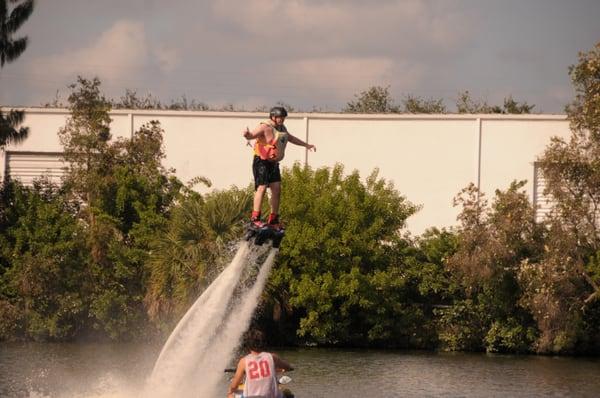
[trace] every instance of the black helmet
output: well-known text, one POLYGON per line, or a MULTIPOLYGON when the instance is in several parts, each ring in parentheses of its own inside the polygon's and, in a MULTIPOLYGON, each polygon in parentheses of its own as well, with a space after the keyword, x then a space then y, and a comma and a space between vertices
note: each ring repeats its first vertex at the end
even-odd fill
POLYGON ((275 107, 271 108, 270 113, 270 118, 277 117, 287 117, 287 112, 285 108, 280 106, 275 107))

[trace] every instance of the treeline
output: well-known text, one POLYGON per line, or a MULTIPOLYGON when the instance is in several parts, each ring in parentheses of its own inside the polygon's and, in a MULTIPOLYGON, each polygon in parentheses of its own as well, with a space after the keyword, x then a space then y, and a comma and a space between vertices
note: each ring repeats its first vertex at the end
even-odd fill
MULTIPOLYGON (((376 113, 393 114, 441 114, 452 113, 447 107, 443 98, 424 98, 409 94, 405 95, 398 105, 389 91, 389 87, 373 86, 358 94, 339 111, 343 113, 363 113, 372 114, 376 113)), ((125 94, 117 99, 109 99, 108 101, 113 109, 172 110, 208 111, 247 111, 232 104, 216 107, 195 99, 188 99, 185 95, 169 102, 165 102, 150 93, 138 94, 136 90, 126 89, 125 94)), ((536 106, 524 101, 520 102, 509 96, 505 98, 502 105, 489 105, 487 101, 474 99, 469 91, 459 92, 455 100, 455 113, 486 114, 530 114, 536 106)), ((56 97, 51 101, 44 103, 44 107, 60 108, 69 107, 60 100, 57 93, 56 97)), ((304 112, 289 104, 279 101, 275 105, 284 106, 289 112, 304 112)), ((253 108, 253 112, 267 112, 270 107, 264 105, 253 108)), ((314 106, 308 112, 325 112, 326 110, 314 106)))
MULTIPOLYGON (((443 98, 425 98, 409 94, 403 96, 398 105, 389 92, 389 87, 373 86, 357 95, 353 101, 347 103, 341 112, 352 113, 421 114, 442 114, 451 113, 443 98)), ((536 106, 524 102, 518 102, 511 95, 505 98, 502 105, 489 105, 487 101, 474 99, 468 90, 458 93, 455 103, 456 108, 455 112, 461 114, 530 114, 536 106)))
MULTIPOLYGON (((538 160, 556 207, 543 222, 535 222, 534 210, 520 180, 497 192, 489 200, 471 184, 457 194, 455 204, 460 207, 459 224, 454 230, 432 230, 413 238, 404 229, 406 220, 420 209, 375 172, 364 179, 356 172, 345 173, 342 164, 316 170, 298 165, 283 170, 282 212, 287 222, 286 236, 257 313, 257 321, 275 344, 312 344, 332 346, 395 347, 501 352, 600 353, 600 210, 600 95, 600 45, 579 57, 581 62, 570 69, 577 96, 567 109, 573 133, 569 141, 554 138, 538 160)), ((200 195, 161 166, 163 154, 161 125, 155 121, 144 126, 129 140, 111 140, 109 101, 101 94, 99 80, 78 79, 69 98, 71 116, 59 133, 69 167, 61 187, 42 180, 30 189, 8 181, 0 191, 0 339, 72 340, 82 338, 145 339, 168 333, 199 294, 217 276, 231 256, 231 244, 238 240, 251 206, 252 190, 236 188, 200 195)), ((200 178, 193 182, 209 184, 208 180, 200 178)))

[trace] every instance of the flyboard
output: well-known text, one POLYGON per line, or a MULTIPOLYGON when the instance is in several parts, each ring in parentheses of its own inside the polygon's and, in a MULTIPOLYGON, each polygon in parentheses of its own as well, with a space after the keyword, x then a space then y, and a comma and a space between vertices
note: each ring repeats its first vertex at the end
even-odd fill
POLYGON ((269 241, 272 242, 272 248, 279 248, 281 242, 285 234, 285 229, 280 225, 275 225, 265 224, 261 226, 256 225, 251 223, 247 227, 245 235, 245 240, 253 243, 258 246, 261 246, 269 241))

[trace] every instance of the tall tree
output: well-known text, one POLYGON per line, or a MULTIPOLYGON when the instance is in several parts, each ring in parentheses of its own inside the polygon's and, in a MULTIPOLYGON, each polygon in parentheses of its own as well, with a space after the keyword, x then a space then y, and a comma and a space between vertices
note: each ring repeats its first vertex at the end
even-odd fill
POLYGON ((0 0, 0 67, 3 67, 5 63, 11 62, 23 53, 27 46, 28 38, 24 37, 13 39, 12 35, 16 32, 29 17, 33 11, 34 5, 34 0, 18 1, 20 0, 0 0), (8 3, 19 3, 13 9, 9 11, 8 3))
POLYGON ((70 190, 79 201, 86 204, 83 217, 93 230, 95 226, 96 214, 93 210, 94 207, 102 207, 100 203, 103 189, 102 185, 111 174, 107 168, 106 160, 112 158, 114 154, 110 153, 109 141, 111 137, 110 130, 110 124, 111 120, 108 114, 111 108, 111 103, 100 93, 100 82, 97 78, 90 80, 79 77, 78 83, 70 86, 72 92, 69 98, 71 116, 64 127, 60 129, 58 133, 60 141, 64 148, 64 156, 69 165, 66 183, 70 190))
POLYGON ((580 53, 579 58, 580 62, 576 65, 572 65, 569 70, 572 82, 576 92, 576 96, 573 102, 566 107, 566 111, 569 117, 572 131, 588 132, 595 143, 600 143, 600 41, 593 49, 586 53, 580 53))
POLYGON ((252 193, 250 189, 241 190, 234 187, 225 191, 215 191, 204 196, 192 191, 180 196, 171 211, 169 220, 165 229, 152 243, 148 274, 145 302, 150 319, 162 330, 169 331, 197 297, 224 268, 226 259, 230 257, 231 242, 237 240, 243 233, 243 219, 252 206, 252 193))
POLYGON ((0 211, 2 218, 0 242, 0 299, 0 338, 32 338, 38 340, 72 338, 84 328, 88 321, 87 310, 89 291, 94 282, 89 278, 88 253, 81 238, 84 231, 82 225, 73 216, 74 205, 65 200, 60 188, 55 187, 47 180, 36 180, 32 187, 25 187, 14 181, 3 184, 0 211))
POLYGON ((342 112, 349 113, 398 113, 399 109, 395 104, 389 93, 389 87, 372 86, 367 90, 360 93, 360 95, 355 95, 356 100, 348 103, 342 112))
POLYGON ((405 245, 401 232, 408 217, 419 209, 398 192, 391 183, 379 178, 377 169, 363 182, 357 171, 345 176, 342 165, 314 170, 296 163, 291 169, 284 169, 282 177, 288 183, 282 202, 289 221, 286 228, 286 245, 282 246, 277 266, 272 275, 271 291, 276 292, 280 308, 290 308, 291 312, 285 315, 297 321, 297 335, 303 339, 330 344, 362 344, 366 341, 380 341, 390 338, 399 346, 411 333, 406 322, 412 312, 401 299, 405 294, 402 267, 396 264, 392 249, 405 245))
POLYGON ((522 102, 515 101, 511 95, 510 95, 504 99, 503 106, 495 105, 490 105, 485 101, 479 101, 472 98, 469 91, 459 92, 458 98, 456 100, 456 105, 458 113, 483 114, 529 114, 536 105, 531 105, 524 101, 522 102))
POLYGON ((600 326, 597 321, 589 323, 591 318, 586 315, 600 309, 600 223, 600 42, 591 51, 579 54, 579 63, 570 68, 570 76, 576 92, 576 99, 566 108, 572 132, 569 141, 555 137, 539 159, 541 170, 546 181, 545 193, 551 195, 555 201, 554 210, 546 220, 548 230, 544 255, 539 263, 527 264, 522 273, 522 278, 528 293, 523 302, 536 316, 541 335, 538 345, 539 351, 569 351, 586 348, 586 344, 600 348, 600 338, 596 337, 600 326), (589 340, 584 342, 585 334, 589 340))
POLYGON ((434 99, 432 98, 426 99, 408 94, 403 100, 404 108, 404 113, 421 114, 443 114, 448 112, 443 102, 443 99, 434 99))
MULTIPOLYGON (((9 63, 13 61, 21 55, 27 47, 28 40, 27 36, 14 39, 13 36, 16 32, 30 16, 33 11, 34 5, 34 0, 28 0, 24 1, 16 0, 0 0, 0 68, 4 67, 5 63, 9 63), (10 8, 8 3, 16 3, 16 6, 10 8)), ((24 117, 24 111, 11 110, 5 115, 0 111, 0 148, 4 148, 9 143, 18 143, 22 141, 27 137, 29 130, 27 127, 18 127, 22 124, 24 117)))
POLYGON ((491 206, 474 184, 467 186, 455 199, 455 205, 463 206, 458 218, 460 225, 457 230, 458 246, 456 251, 446 262, 464 292, 464 296, 456 295, 454 303, 447 308, 440 310, 440 339, 444 348, 457 349, 497 351, 526 351, 530 349, 535 330, 529 314, 519 306, 520 290, 517 280, 520 264, 525 259, 537 259, 541 250, 542 229, 534 222, 534 210, 523 188, 525 181, 513 181, 506 191, 497 190, 491 206))
POLYGON ((24 111, 10 110, 5 114, 0 111, 0 149, 4 148, 8 144, 12 143, 16 144, 20 143, 27 138, 29 131, 29 127, 20 126, 25 118, 24 111))
POLYGON ((108 113, 111 107, 109 102, 100 91, 100 82, 97 78, 90 80, 80 77, 77 83, 71 86, 73 91, 69 97, 71 116, 59 131, 59 138, 64 147, 64 156, 69 165, 65 178, 65 189, 73 203, 78 204, 77 218, 84 231, 80 239, 84 241, 90 256, 87 268, 94 283, 87 296, 90 300, 89 315, 93 328, 113 338, 135 335, 144 332, 141 328, 145 315, 143 304, 143 277, 150 248, 150 243, 166 226, 168 213, 182 184, 163 167, 164 152, 162 139, 163 131, 158 122, 154 121, 142 126, 131 139, 111 140, 110 117, 108 113))

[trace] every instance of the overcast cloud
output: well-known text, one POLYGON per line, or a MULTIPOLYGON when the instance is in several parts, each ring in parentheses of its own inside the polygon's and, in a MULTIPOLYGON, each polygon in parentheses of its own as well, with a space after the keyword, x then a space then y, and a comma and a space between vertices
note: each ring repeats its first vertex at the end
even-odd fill
POLYGON ((376 0, 372 1, 336 0, 176 0, 169 2, 154 0, 38 0, 34 13, 18 33, 29 36, 30 46, 20 58, 0 71, 0 104, 37 106, 52 100, 56 94, 64 101, 68 93, 67 85, 75 81, 77 75, 100 78, 106 96, 118 98, 129 88, 141 94, 151 93, 167 103, 184 95, 215 107, 228 104, 247 109, 282 101, 302 110, 320 109, 338 111, 357 94, 373 85, 388 86, 397 103, 407 94, 430 98, 443 98, 451 111, 458 92, 468 90, 476 97, 497 105, 507 96, 536 105, 536 112, 560 113, 573 95, 568 75, 568 66, 577 62, 577 51, 588 51, 600 38, 600 0, 516 0, 494 1, 460 0, 376 0))

